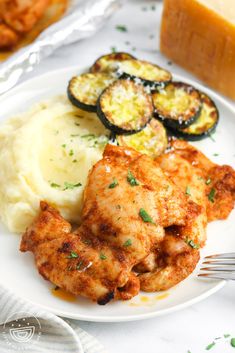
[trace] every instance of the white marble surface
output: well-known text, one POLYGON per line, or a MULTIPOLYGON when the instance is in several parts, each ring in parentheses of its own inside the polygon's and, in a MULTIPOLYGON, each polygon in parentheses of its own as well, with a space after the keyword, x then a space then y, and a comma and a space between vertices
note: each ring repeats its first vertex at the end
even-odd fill
MULTIPOLYGON (((235 287, 233 283, 228 283, 221 291, 206 300, 187 309, 166 316, 140 322, 113 324, 89 323, 81 322, 80 326, 98 338, 106 347, 109 353, 185 353, 189 352, 194 353, 206 352, 205 347, 217 337, 230 334, 235 338, 235 287)), ((54 69, 76 65, 91 64, 97 56, 110 51, 111 46, 118 50, 130 52, 141 58, 148 59, 177 73, 190 77, 191 75, 175 65, 169 65, 168 60, 158 51, 159 37, 159 30, 162 6, 160 1, 134 0, 124 1, 125 6, 108 22, 102 30, 93 37, 58 50, 50 57, 45 60, 31 73, 23 79, 27 79, 54 69), (115 29, 116 25, 123 25, 127 26, 127 32, 120 32, 115 29)), ((221 338, 210 351, 217 353, 235 352, 229 343, 230 338, 221 338)))

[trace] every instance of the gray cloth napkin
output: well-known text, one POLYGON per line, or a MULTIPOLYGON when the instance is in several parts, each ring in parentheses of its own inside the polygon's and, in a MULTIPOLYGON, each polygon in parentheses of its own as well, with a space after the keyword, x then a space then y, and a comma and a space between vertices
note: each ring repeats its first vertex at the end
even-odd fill
POLYGON ((26 302, 9 291, 0 286, 0 353, 18 352, 43 353, 58 353, 62 352, 71 353, 107 353, 103 346, 93 337, 78 327, 76 323, 71 320, 65 320, 30 303, 26 302))

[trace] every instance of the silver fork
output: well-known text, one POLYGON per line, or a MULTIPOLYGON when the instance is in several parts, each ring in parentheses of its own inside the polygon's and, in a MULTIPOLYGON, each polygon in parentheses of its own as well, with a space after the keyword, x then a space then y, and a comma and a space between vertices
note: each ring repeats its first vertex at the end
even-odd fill
POLYGON ((217 279, 230 280, 235 280, 235 253, 225 253, 223 254, 219 254, 207 256, 203 259, 202 266, 200 270, 200 271, 203 271, 197 275, 200 277, 217 279))

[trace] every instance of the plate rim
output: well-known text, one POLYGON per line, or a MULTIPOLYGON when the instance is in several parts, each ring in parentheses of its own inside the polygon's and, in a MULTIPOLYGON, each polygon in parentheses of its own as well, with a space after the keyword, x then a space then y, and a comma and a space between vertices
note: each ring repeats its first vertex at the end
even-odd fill
MULTIPOLYGON (((165 315, 176 312, 195 304, 207 298, 223 288, 226 283, 226 280, 218 280, 214 286, 208 290, 197 296, 184 302, 165 309, 157 310, 153 309, 150 313, 133 314, 126 316, 103 316, 78 314, 65 311, 58 310, 42 304, 36 303, 17 294, 17 296, 31 304, 37 306, 41 309, 48 311, 56 315, 66 318, 79 320, 93 322, 124 322, 137 321, 165 315)), ((36 75, 31 78, 28 78, 0 96, 0 101, 2 101, 6 98, 12 95, 18 94, 21 88, 35 80, 41 78, 48 78, 48 76, 60 73, 64 74, 71 72, 81 72, 87 70, 88 66, 84 65, 81 66, 73 65, 72 66, 55 69, 45 72, 45 73, 36 75)), ((211 96, 212 98, 217 100, 235 115, 235 109, 230 102, 227 101, 226 98, 201 83, 194 80, 175 73, 172 71, 173 80, 183 81, 192 85, 211 96)), ((1 283, 1 286, 7 290, 10 290, 5 285, 1 283)))
MULTIPOLYGON (((130 322, 139 321, 156 317, 158 317, 173 313, 189 307, 209 297, 220 290, 225 286, 226 282, 225 280, 218 280, 218 282, 215 286, 198 296, 183 303, 174 306, 169 308, 163 309, 158 311, 154 311, 147 313, 137 314, 136 316, 132 315, 126 316, 114 316, 116 317, 108 316, 93 316, 86 317, 88 316, 82 314, 76 315, 66 311, 62 313, 60 310, 53 309, 46 305, 36 303, 17 294, 17 297, 23 299, 26 303, 26 301, 31 304, 38 307, 40 309, 47 311, 56 315, 64 318, 77 320, 89 322, 106 323, 111 323, 130 322)), ((5 286, 1 284, 2 288, 9 291, 9 289, 5 286)))

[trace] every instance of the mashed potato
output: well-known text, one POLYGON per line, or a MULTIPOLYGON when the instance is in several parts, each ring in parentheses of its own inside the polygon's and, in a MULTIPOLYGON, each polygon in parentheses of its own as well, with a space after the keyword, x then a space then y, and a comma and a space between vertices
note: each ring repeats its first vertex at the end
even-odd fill
POLYGON ((84 112, 72 106, 66 97, 60 96, 39 104, 28 112, 14 117, 9 120, 4 124, 0 126, 0 216, 3 223, 13 232, 23 232, 32 221, 39 209, 39 200, 46 200, 59 209, 64 217, 69 221, 79 223, 81 213, 83 193, 89 170, 101 158, 104 147, 108 140, 108 133, 98 119, 96 114, 84 112))

